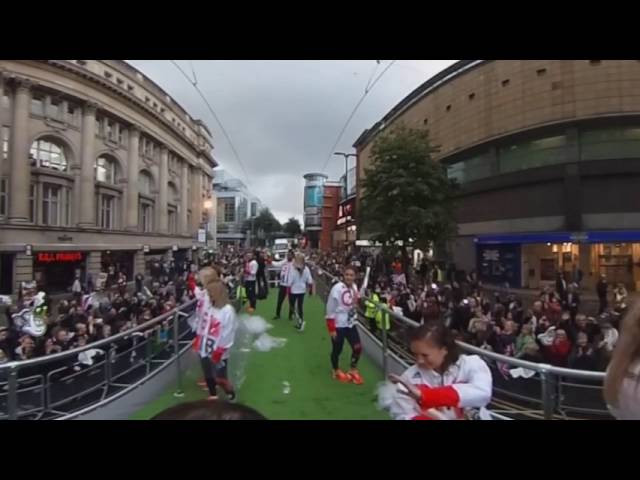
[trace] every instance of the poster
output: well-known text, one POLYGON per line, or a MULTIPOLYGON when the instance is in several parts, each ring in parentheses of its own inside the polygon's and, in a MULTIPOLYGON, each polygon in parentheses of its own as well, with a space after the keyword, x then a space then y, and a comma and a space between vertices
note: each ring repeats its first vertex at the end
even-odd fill
POLYGON ((481 281, 490 284, 501 285, 507 283, 512 287, 518 288, 521 284, 521 258, 520 245, 515 244, 493 245, 483 245, 481 244, 477 246, 477 266, 478 276, 481 281))

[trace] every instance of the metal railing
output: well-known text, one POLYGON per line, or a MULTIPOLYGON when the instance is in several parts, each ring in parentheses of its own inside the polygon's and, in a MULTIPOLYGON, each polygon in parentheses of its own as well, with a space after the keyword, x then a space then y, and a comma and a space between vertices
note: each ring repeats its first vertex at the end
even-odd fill
POLYGON ((70 419, 90 412, 119 398, 170 366, 176 364, 176 396, 182 396, 182 382, 181 354, 189 348, 193 334, 187 320, 194 311, 196 301, 192 300, 176 308, 134 328, 88 345, 63 352, 27 360, 8 362, 0 366, 0 419, 70 419), (78 355, 95 349, 99 351, 94 356, 94 362, 88 365, 78 361, 78 355))
MULTIPOLYGON (((463 352, 477 355, 484 359, 492 371, 494 383, 494 399, 496 403, 509 404, 513 401, 516 408, 507 409, 509 415, 545 419, 566 419, 571 413, 586 418, 612 418, 605 404, 602 392, 605 374, 601 372, 587 371, 558 367, 543 363, 536 363, 495 353, 458 341, 459 346, 463 352), (503 373, 510 368, 520 368, 534 372, 534 376, 527 378, 512 378, 503 373), (496 393, 500 398, 496 399, 496 393)), ((385 379, 388 373, 388 359, 392 355, 408 366, 413 364, 413 359, 404 346, 403 334, 407 327, 417 327, 418 323, 395 312, 383 304, 364 298, 375 304, 376 309, 385 311, 393 321, 390 331, 382 328, 378 337, 382 355, 382 363, 385 379)), ((325 301, 333 282, 338 281, 335 277, 318 266, 313 265, 316 281, 317 292, 325 301), (330 282, 324 282, 325 277, 330 282)), ((361 327, 369 332, 368 322, 358 321, 361 327)), ((501 418, 492 411, 494 417, 501 418)))

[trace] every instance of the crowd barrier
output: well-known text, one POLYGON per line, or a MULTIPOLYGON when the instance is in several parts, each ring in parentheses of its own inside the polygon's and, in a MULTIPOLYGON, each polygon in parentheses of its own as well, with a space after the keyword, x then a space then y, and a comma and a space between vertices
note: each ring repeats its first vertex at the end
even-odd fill
MULTIPOLYGON (((556 367, 551 365, 526 361, 481 349, 463 342, 457 342, 462 351, 468 354, 475 354, 483 358, 492 371, 494 391, 494 404, 502 406, 508 404, 508 408, 492 408, 492 415, 496 418, 533 418, 556 419, 573 418, 612 419, 603 398, 604 373, 556 367), (520 368, 534 375, 528 378, 514 378, 507 372, 513 368, 520 368)), ((383 304, 377 303, 376 308, 386 311, 390 315, 391 327, 390 331, 383 330, 375 334, 370 332, 368 323, 364 321, 360 311, 359 328, 378 340, 374 343, 380 348, 381 366, 385 375, 396 370, 399 362, 407 367, 413 363, 413 359, 405 347, 404 334, 407 328, 418 326, 416 322, 396 313, 383 304)), ((337 279, 320 267, 312 265, 318 295, 326 301, 330 288, 337 279)))

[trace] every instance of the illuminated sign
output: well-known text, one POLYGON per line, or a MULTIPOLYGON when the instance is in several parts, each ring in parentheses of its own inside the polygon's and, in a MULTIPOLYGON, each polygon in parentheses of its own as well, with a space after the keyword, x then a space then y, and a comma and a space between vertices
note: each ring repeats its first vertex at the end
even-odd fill
POLYGON ((338 226, 343 225, 348 222, 353 221, 355 216, 355 199, 352 199, 338 206, 338 218, 336 223, 338 226))
POLYGON ((83 254, 80 252, 42 252, 37 254, 37 261, 41 263, 63 263, 78 262, 83 260, 83 254))

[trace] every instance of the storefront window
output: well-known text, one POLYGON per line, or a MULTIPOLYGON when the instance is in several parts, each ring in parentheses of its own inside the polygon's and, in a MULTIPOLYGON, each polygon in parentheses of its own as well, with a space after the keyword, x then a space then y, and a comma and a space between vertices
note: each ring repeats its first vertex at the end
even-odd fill
POLYGON ((67 292, 72 285, 77 271, 80 271, 82 279, 85 266, 85 254, 82 252, 38 252, 34 254, 34 276, 43 287, 45 292, 51 294, 67 292))
POLYGON ((455 179, 461 184, 480 179, 490 177, 494 171, 494 160, 489 152, 481 154, 453 164, 447 168, 447 174, 450 179, 455 179))
POLYGON ((498 150, 499 166, 499 172, 504 173, 540 167, 568 162, 570 158, 567 139, 566 135, 560 135, 523 142, 502 147, 498 150))
POLYGON ((604 128, 581 131, 580 135, 581 143, 581 160, 594 160, 624 158, 640 158, 640 127, 620 127, 616 128, 604 128))

